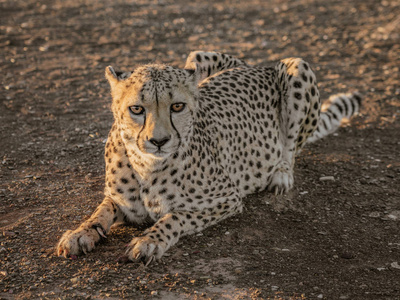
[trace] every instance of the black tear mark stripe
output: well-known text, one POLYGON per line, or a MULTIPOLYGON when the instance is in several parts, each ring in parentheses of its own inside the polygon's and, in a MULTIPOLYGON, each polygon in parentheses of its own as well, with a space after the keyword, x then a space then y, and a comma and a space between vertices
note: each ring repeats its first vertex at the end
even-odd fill
POLYGON ((178 140, 179 141, 178 148, 180 147, 181 143, 181 136, 177 129, 176 128, 173 122, 172 118, 172 114, 170 111, 170 120, 172 128, 174 129, 177 134, 178 140))

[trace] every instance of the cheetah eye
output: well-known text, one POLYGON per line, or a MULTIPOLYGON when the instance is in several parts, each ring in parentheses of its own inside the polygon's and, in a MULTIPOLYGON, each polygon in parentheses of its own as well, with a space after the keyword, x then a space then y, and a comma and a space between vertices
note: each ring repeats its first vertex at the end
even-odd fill
POLYGON ((145 111, 143 107, 141 106, 130 106, 129 109, 130 110, 132 114, 137 115, 142 115, 144 112, 145 111))
POLYGON ((177 112, 181 112, 185 107, 185 104, 183 103, 174 103, 176 104, 172 104, 171 107, 171 111, 177 113, 177 112))

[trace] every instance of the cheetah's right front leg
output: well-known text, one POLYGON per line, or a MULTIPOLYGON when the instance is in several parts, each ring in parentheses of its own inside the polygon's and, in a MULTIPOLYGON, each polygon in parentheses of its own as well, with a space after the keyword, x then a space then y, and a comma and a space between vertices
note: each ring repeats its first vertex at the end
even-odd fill
POLYGON ((82 253, 86 254, 86 253, 91 251, 95 248, 95 244, 99 242, 102 238, 106 238, 106 235, 110 230, 111 225, 122 218, 122 213, 117 205, 113 202, 111 198, 106 197, 102 203, 97 208, 90 218, 84 222, 74 231, 69 230, 63 234, 57 246, 57 254, 60 256, 69 257, 72 255, 78 255, 82 253))

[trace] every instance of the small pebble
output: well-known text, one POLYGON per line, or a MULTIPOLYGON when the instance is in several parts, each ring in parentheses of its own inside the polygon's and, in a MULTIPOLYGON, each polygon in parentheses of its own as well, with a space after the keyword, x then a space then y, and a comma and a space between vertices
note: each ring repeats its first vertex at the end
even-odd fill
POLYGON ((322 181, 334 181, 334 177, 332 176, 322 176, 324 177, 320 177, 319 180, 322 181))
POLYGON ((398 262, 394 262, 392 263, 391 263, 390 267, 391 265, 391 267, 396 269, 400 269, 400 266, 398 262))
POLYGON ((75 277, 70 279, 71 283, 75 284, 75 283, 79 282, 81 278, 79 277, 75 277))
POLYGON ((390 213, 386 216, 387 218, 387 219, 395 221, 400 219, 400 211, 394 211, 390 213))
POLYGON ((376 211, 372 212, 367 216, 374 218, 376 218, 380 217, 380 213, 376 211))

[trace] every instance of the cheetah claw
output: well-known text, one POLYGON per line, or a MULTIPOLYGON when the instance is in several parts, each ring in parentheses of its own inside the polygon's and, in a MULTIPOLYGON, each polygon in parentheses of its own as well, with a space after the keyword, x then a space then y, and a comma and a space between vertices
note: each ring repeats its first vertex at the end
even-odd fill
POLYGON ((155 258, 153 254, 152 256, 148 258, 147 262, 145 264, 144 258, 146 257, 142 258, 142 261, 145 265, 146 268, 155 258))
POLYGON ((106 232, 101 224, 97 223, 95 224, 85 224, 80 227, 74 231, 69 230, 64 233, 62 237, 61 237, 57 246, 57 254, 66 258, 68 258, 74 255, 76 256, 82 253, 86 254, 94 249, 96 244, 102 239, 106 238, 105 234, 106 232))
MULTIPOLYGON (((155 256, 153 255, 148 256, 143 254, 140 252, 137 253, 133 255, 133 259, 136 261, 140 261, 146 268, 154 259, 155 261, 155 256)), ((126 255, 121 256, 118 260, 118 262, 125 262, 130 261, 129 256, 127 255, 130 250, 131 252, 131 248, 126 251, 126 255)))
POLYGON ((100 236, 101 237, 107 239, 107 236, 105 234, 106 232, 100 223, 96 223, 98 224, 94 224, 93 223, 92 228, 96 229, 96 230, 100 236))
POLYGON ((151 263, 157 259, 161 258, 162 254, 165 252, 164 247, 148 236, 144 235, 144 236, 134 238, 129 245, 126 251, 126 255, 131 259, 129 260, 142 262, 144 266, 148 266, 151 263))

